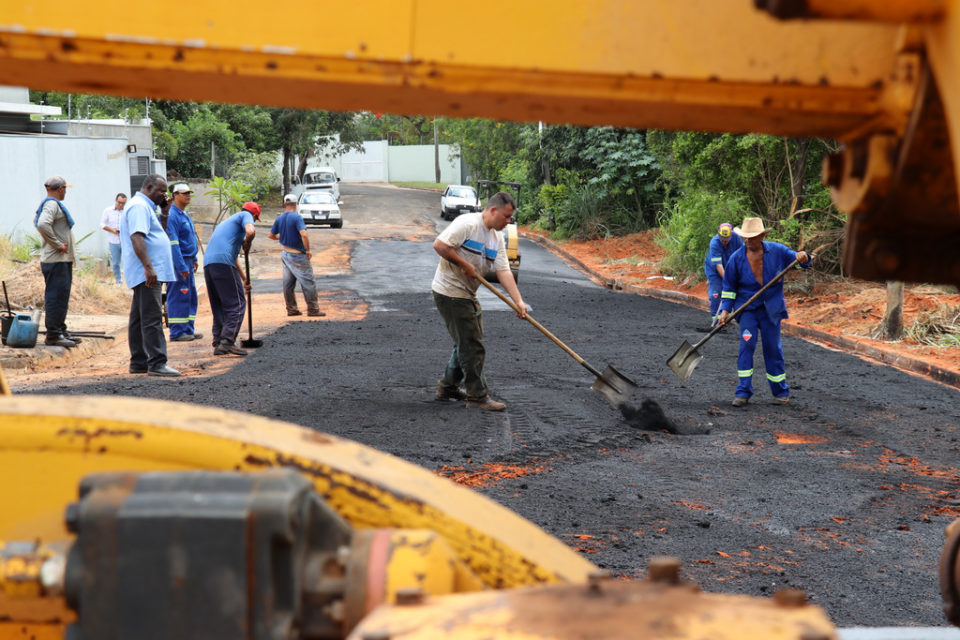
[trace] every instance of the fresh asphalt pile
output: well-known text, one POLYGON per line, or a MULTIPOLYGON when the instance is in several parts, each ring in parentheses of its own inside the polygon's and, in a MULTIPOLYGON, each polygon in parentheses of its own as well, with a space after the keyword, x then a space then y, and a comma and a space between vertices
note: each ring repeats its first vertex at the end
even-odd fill
MULTIPOLYGON (((675 555, 684 562, 683 577, 700 583, 705 590, 768 596, 781 587, 800 587, 840 626, 943 625, 936 571, 946 525, 960 514, 957 461, 960 391, 788 337, 783 337, 792 404, 773 405, 757 353, 756 395, 743 410, 730 407, 736 381, 737 335, 724 331, 702 348, 705 357, 690 380, 681 384, 665 363, 681 339, 706 321, 706 313, 658 300, 599 289, 539 247, 526 243, 520 288, 538 318, 590 362, 610 362, 639 384, 634 403, 618 412, 590 388, 592 377, 544 337, 488 294, 484 299, 488 378, 495 397, 508 403, 504 414, 464 409, 462 403, 433 401, 433 393, 451 346, 428 292, 433 261, 429 242, 361 241, 353 249, 351 278, 318 279, 319 287, 368 301, 371 312, 360 322, 295 322, 262 337, 265 344, 220 377, 165 380, 108 377, 78 386, 43 389, 44 393, 117 394, 201 403, 283 420, 356 440, 449 476, 462 469, 485 479, 478 491, 512 509, 586 554, 596 565, 637 578, 652 555, 675 555)), ((278 286, 278 282, 256 281, 257 290, 278 286)))

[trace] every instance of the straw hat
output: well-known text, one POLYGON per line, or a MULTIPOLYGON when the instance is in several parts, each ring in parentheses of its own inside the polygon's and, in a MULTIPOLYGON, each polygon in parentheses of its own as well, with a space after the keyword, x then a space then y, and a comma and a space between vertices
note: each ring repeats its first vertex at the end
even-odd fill
POLYGON ((749 217, 744 218, 742 228, 738 227, 734 228, 734 232, 738 235, 744 238, 752 238, 767 233, 768 230, 764 228, 762 219, 757 217, 749 217))

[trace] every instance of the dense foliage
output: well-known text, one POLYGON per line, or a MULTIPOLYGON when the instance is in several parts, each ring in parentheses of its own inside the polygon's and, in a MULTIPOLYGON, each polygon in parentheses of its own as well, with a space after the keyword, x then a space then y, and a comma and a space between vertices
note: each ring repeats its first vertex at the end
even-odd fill
POLYGON ((719 224, 726 221, 738 225, 745 216, 759 216, 771 230, 768 239, 819 253, 822 265, 837 264, 843 220, 831 206, 829 193, 820 180, 820 168, 823 156, 832 150, 829 142, 813 139, 789 139, 757 134, 740 135, 650 131, 647 140, 661 167, 661 182, 664 187, 660 242, 668 251, 665 268, 676 273, 696 273, 700 268, 711 238, 719 224))

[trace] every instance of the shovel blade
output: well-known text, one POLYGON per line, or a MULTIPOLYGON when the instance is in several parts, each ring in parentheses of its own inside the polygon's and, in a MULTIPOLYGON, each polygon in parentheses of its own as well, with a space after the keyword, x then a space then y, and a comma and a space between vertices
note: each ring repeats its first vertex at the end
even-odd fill
POLYGON ((681 380, 685 381, 690 378, 694 370, 703 358, 699 351, 693 347, 690 343, 685 340, 675 353, 666 361, 668 365, 681 380))
POLYGON ((633 381, 619 372, 612 365, 607 365, 600 377, 597 377, 591 387, 591 389, 600 393, 604 396, 613 408, 619 409, 620 405, 624 404, 629 402, 638 385, 633 381))
POLYGON ((263 345, 263 341, 258 339, 248 339, 241 341, 241 347, 246 348, 258 348, 263 345))

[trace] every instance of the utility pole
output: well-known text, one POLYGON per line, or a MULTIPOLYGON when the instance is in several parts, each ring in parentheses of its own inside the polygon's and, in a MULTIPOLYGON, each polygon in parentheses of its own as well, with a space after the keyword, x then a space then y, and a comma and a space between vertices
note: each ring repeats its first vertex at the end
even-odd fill
POLYGON ((211 141, 211 179, 215 178, 215 164, 216 160, 215 151, 215 145, 214 141, 211 141))
POLYGON ((438 129, 436 116, 433 119, 434 147, 435 155, 435 182, 439 184, 441 181, 441 172, 439 156, 438 129))

